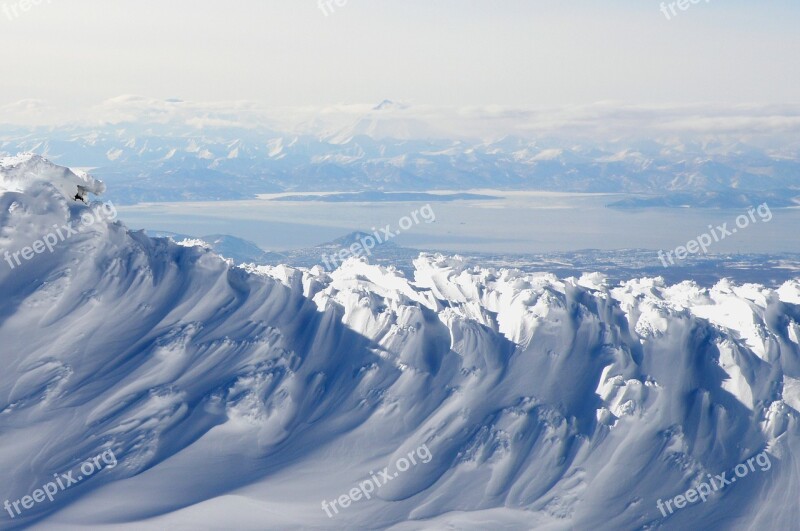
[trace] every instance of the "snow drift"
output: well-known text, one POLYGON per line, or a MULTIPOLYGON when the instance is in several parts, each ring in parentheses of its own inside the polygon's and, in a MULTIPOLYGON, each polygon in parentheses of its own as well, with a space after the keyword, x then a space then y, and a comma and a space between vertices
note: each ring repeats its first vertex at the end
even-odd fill
MULTIPOLYGON (((798 410, 800 406, 800 281, 788 282, 778 290, 722 282, 709 291, 690 282, 669 286, 659 279, 634 279, 613 287, 599 274, 567 279, 468 266, 456 258, 422 255, 415 261, 415 277, 352 259, 334 272, 253 265, 240 268, 204 248, 183 246, 128 230, 119 222, 103 221, 12 270, 0 261, 0 471, 0 501, 16 501, 85 460, 111 450, 119 463, 22 512, 0 512, 0 528, 81 529, 640 529, 787 529, 799 519, 798 410), (711 475, 727 471, 764 450, 770 455, 771 469, 755 471, 708 498, 663 516, 656 503, 677 496, 711 475), (432 456, 331 517, 321 507, 424 443, 432 456)), ((103 184, 29 155, 0 162, 0 252, 16 252, 56 225, 75 223, 91 206, 72 200, 74 185, 99 194, 103 184)))

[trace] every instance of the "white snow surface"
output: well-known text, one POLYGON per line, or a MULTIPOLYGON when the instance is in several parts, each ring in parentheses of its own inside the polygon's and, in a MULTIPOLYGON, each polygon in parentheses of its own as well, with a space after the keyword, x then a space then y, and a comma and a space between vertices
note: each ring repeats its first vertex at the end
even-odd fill
POLYGON ((105 184, 101 181, 80 170, 73 170, 55 164, 35 153, 23 153, 16 156, 0 158, 0 193, 8 191, 27 191, 40 184, 48 184, 54 187, 66 198, 74 198, 79 192, 79 188, 96 195, 100 195, 105 192, 105 184))
MULTIPOLYGON (((778 290, 722 282, 709 291, 690 282, 669 286, 660 279, 634 279, 613 287, 599 274, 576 279, 467 266, 460 258, 422 254, 415 262, 415 278, 352 258, 332 273, 286 267, 236 266, 201 246, 149 238, 116 222, 100 222, 13 269, 0 260, 0 472, 0 501, 17 500, 105 449, 113 449, 118 463, 12 519, 0 508, 0 528, 131 530, 396 529, 793 529, 800 518, 800 462, 796 462, 800 397, 800 281, 789 281, 778 290), (707 499, 663 517, 655 501, 669 499, 765 450, 770 454, 771 469, 756 471, 707 499), (320 507, 425 443, 433 456, 331 518, 320 507)), ((102 184, 28 155, 0 162, 0 252, 20 250, 56 226, 76 221, 93 206, 68 201, 74 184, 102 192, 102 184), (30 185, 53 178, 55 187, 30 185)))

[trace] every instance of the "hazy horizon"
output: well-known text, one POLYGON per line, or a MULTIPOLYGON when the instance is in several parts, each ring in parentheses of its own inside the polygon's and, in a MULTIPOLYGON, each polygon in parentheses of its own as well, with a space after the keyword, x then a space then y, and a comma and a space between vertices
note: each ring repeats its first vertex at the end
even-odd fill
POLYGON ((24 100, 41 102, 55 116, 125 94, 138 94, 157 99, 178 98, 193 101, 251 101, 267 107, 325 106, 359 103, 377 103, 387 98, 419 105, 444 106, 586 105, 606 101, 648 105, 701 103, 742 104, 799 103, 800 64, 784 59, 800 49, 800 35, 796 30, 800 5, 788 2, 699 2, 667 19, 659 2, 596 3, 585 0, 555 5, 541 1, 510 0, 500 8, 486 1, 402 2, 344 0, 342 7, 313 0, 302 2, 251 1, 228 5, 207 0, 160 3, 149 0, 117 7, 99 0, 41 1, 38 6, 5 0, 0 5, 0 46, 13 52, 4 57, 4 81, 0 87, 0 109, 24 100))

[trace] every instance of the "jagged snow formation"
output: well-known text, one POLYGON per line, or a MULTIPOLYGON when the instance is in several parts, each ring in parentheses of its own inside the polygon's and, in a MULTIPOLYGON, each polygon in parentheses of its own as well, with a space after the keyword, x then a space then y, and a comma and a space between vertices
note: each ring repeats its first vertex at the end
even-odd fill
POLYGON ((58 166, 37 154, 31 153, 24 153, 11 157, 0 158, 0 192, 25 190, 38 183, 49 184, 56 188, 62 196, 72 199, 77 195, 85 196, 87 192, 100 196, 106 188, 104 183, 81 171, 58 166))
MULTIPOLYGON (((667 287, 660 279, 635 279, 613 287, 599 274, 572 279, 466 266, 460 259, 422 255, 415 263, 415 278, 352 259, 332 273, 286 267, 235 266, 200 246, 186 246, 128 231, 120 222, 99 222, 13 269, 0 262, 0 344, 3 366, 0 376, 0 500, 18 500, 58 474, 111 447, 120 463, 13 519, 0 512, 0 529, 29 525, 42 529, 553 529, 791 529, 798 519, 798 411, 800 396, 800 281, 791 281, 777 290, 721 283, 709 291, 689 282, 667 287), (767 449, 772 466, 664 519, 655 503, 681 494, 706 477, 726 471, 767 449), (425 443, 432 456, 330 519, 320 507, 425 443)), ((0 252, 16 251, 59 224, 74 223, 93 207, 59 197, 53 188, 15 184, 18 172, 44 166, 31 158, 9 178, 6 164, 0 172, 0 252)))

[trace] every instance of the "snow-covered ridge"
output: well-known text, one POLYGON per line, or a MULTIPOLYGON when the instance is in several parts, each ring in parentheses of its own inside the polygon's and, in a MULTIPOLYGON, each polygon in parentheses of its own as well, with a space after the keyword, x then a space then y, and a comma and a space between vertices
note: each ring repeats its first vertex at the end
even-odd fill
MULTIPOLYGON (((183 246, 128 230, 121 223, 101 222, 12 271, 0 261, 0 471, 0 500, 17 500, 37 484, 110 447, 119 465, 13 519, 0 513, 0 530, 36 523, 41 529, 92 526, 104 529, 296 529, 367 528, 424 529, 636 529, 662 526, 667 529, 792 528, 799 515, 794 493, 800 477, 797 461, 800 396, 800 281, 790 281, 777 290, 723 282, 708 290, 689 282, 671 286, 658 279, 633 279, 614 287, 596 273, 575 279, 469 266, 457 257, 422 255, 416 260, 414 277, 352 259, 332 273, 281 266, 235 266, 200 246, 183 246), (655 502, 682 493, 707 475, 726 471, 766 448, 772 459, 771 471, 751 475, 720 494, 663 518, 655 502), (319 506, 424 443, 431 450, 431 462, 415 467, 331 519, 319 506)), ((64 201, 48 186, 0 192, 0 251, 18 249, 54 225, 76 221, 91 205, 64 201)))
POLYGON ((99 196, 106 190, 105 184, 84 172, 56 165, 39 155, 32 153, 23 153, 15 156, 0 158, 0 193, 8 191, 24 191, 37 184, 44 183, 52 185, 66 198, 72 199, 79 195, 84 198, 88 192, 99 196))

